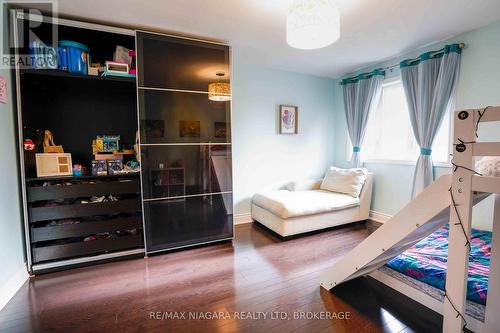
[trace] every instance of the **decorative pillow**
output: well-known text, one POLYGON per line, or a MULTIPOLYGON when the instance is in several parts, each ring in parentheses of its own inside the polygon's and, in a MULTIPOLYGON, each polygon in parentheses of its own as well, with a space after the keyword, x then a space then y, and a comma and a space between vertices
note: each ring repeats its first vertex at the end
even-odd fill
POLYGON ((342 169, 334 167, 330 167, 327 171, 323 180, 321 184, 320 189, 334 192, 343 193, 356 198, 359 197, 362 188, 367 176, 368 171, 364 168, 342 169))
POLYGON ((500 177, 500 157, 494 156, 488 156, 482 158, 478 161, 476 163, 476 171, 484 176, 487 176, 500 177))
POLYGON ((320 189, 320 184, 321 186, 322 179, 308 179, 306 180, 292 181, 285 186, 285 189, 289 191, 299 191, 316 190, 320 189))

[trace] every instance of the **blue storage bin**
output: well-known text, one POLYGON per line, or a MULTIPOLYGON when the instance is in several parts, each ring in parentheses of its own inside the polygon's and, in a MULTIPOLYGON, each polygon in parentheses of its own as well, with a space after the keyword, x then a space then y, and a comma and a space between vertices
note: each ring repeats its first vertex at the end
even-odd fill
POLYGON ((58 68, 61 70, 68 71, 72 73, 75 73, 87 75, 88 71, 88 60, 89 48, 85 45, 77 42, 71 41, 67 41, 63 40, 58 42, 58 68))

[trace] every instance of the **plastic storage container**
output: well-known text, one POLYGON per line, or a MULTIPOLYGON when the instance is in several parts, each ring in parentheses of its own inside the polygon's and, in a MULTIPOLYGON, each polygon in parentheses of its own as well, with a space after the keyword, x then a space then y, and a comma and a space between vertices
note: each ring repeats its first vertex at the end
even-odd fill
POLYGON ((29 43, 29 50, 32 57, 32 67, 36 69, 57 69, 57 57, 56 52, 54 48, 46 45, 40 40, 37 39, 29 43))
POLYGON ((58 42, 58 68, 62 70, 80 74, 87 75, 88 71, 88 61, 89 49, 86 45, 73 41, 67 41, 63 40, 58 42))

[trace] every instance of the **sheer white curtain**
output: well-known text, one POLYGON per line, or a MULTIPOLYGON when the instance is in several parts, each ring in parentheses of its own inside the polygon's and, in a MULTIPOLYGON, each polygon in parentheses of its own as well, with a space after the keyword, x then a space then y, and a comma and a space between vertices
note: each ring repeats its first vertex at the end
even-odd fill
POLYGON ((366 125, 368 121, 369 114, 376 104, 379 98, 385 73, 383 70, 376 70, 373 72, 360 75, 354 78, 346 79, 342 80, 345 113, 346 117, 349 136, 353 146, 353 152, 351 160, 351 167, 355 168, 361 166, 360 151, 366 129, 366 125))
POLYGON ((420 147, 420 153, 415 170, 413 183, 412 198, 419 194, 425 187, 432 183, 433 179, 432 147, 434 139, 446 112, 452 104, 456 85, 458 80, 461 54, 461 49, 458 44, 446 45, 442 51, 424 53, 419 58, 402 61, 400 65, 402 80, 405 91, 412 126, 416 141, 420 147))

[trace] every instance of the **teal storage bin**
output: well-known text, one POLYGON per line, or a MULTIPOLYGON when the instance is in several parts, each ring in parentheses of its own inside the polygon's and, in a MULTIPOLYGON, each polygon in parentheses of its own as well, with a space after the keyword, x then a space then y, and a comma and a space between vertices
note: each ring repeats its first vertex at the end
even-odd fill
POLYGON ((58 42, 58 67, 60 70, 67 71, 71 73, 76 73, 86 75, 88 74, 88 63, 89 49, 86 45, 73 41, 69 41, 63 40, 58 42))

